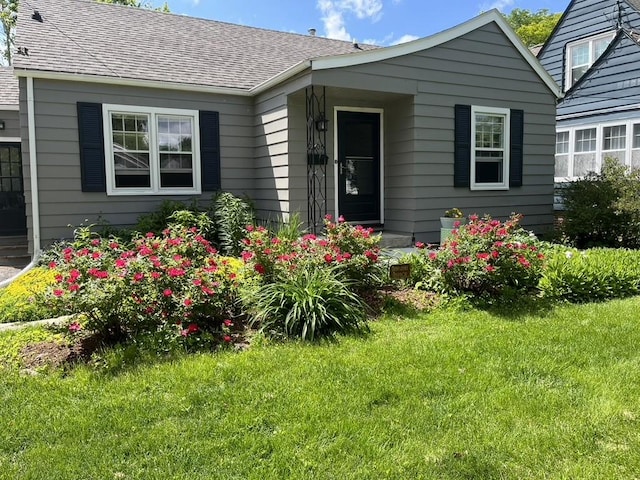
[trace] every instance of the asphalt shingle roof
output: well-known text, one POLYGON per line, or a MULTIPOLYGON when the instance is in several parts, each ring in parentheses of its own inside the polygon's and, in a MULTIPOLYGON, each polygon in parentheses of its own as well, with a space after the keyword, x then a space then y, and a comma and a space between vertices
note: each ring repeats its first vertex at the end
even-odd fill
POLYGON ((12 68, 8 67, 0 67, 0 105, 19 105, 19 88, 18 79, 14 76, 12 68))
MULTIPOLYGON (((17 26, 16 47, 26 53, 14 55, 14 68, 21 69, 61 72, 216 87, 225 87, 247 90, 260 84, 302 61, 323 56, 345 54, 357 51, 352 43, 319 37, 274 31, 118 5, 103 4, 90 0, 21 0, 17 26), (34 18, 34 10, 39 12, 42 21, 34 18)), ((377 48, 364 45, 362 49, 377 48)))
POLYGON ((628 4, 637 10, 640 11, 640 0, 626 0, 628 4))

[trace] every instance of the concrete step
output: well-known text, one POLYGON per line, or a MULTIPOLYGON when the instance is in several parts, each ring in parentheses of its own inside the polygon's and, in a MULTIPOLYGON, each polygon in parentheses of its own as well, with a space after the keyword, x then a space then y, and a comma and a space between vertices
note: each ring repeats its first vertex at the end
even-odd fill
POLYGON ((11 236, 7 237, 0 237, 0 266, 22 267, 27 265, 30 261, 31 257, 28 251, 28 242, 26 236, 11 236))
POLYGON ((381 240, 380 245, 383 248, 407 248, 412 246, 412 239, 411 235, 400 233, 391 232, 383 231, 381 240))

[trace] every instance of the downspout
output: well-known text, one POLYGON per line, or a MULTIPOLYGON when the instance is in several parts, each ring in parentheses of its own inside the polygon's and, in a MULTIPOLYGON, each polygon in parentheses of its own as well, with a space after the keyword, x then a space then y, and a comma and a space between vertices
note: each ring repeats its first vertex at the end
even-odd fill
POLYGON ((30 174, 31 198, 32 228, 33 250, 32 260, 36 261, 39 257, 41 253, 40 230, 39 188, 38 187, 37 161, 36 142, 34 91, 34 84, 33 77, 27 77, 27 102, 29 158, 30 174))
POLYGON ((0 282, 0 289, 5 287, 37 265, 41 254, 40 235, 40 218, 37 171, 36 152, 35 119, 33 77, 27 77, 27 103, 29 158, 31 198, 33 254, 31 262, 15 275, 8 279, 0 282))

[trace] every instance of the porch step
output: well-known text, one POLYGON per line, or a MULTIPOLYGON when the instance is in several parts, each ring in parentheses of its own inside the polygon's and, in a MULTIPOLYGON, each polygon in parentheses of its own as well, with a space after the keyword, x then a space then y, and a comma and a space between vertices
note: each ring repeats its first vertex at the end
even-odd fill
POLYGON ((380 246, 383 248, 406 248, 412 246, 412 239, 411 235, 400 233, 389 232, 383 231, 380 246))
POLYGON ((5 237, 0 237, 0 266, 21 267, 25 266, 30 262, 31 257, 28 251, 28 241, 26 236, 9 236, 5 237))

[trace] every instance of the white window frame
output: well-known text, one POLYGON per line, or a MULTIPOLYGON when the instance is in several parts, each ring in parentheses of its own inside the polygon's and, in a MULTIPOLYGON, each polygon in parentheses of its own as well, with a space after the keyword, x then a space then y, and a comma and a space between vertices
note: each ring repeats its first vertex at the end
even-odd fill
POLYGON ((111 196, 132 195, 193 195, 202 193, 201 182, 200 150, 199 135, 199 111, 193 110, 110 104, 103 104, 103 121, 105 153, 105 165, 107 189, 107 195, 111 196), (150 167, 150 187, 116 187, 111 113, 137 114, 149 116, 149 145, 150 167), (176 116, 191 117, 193 122, 192 145, 192 169, 193 187, 180 187, 162 188, 160 178, 160 156, 158 143, 157 120, 158 116, 176 116))
POLYGON ((509 184, 510 144, 510 109, 503 108, 476 106, 471 106, 471 140, 470 185, 470 190, 509 190, 509 184), (503 151, 503 163, 502 182, 488 183, 483 182, 481 183, 476 182, 476 114, 485 114, 504 117, 504 133, 503 131, 504 144, 502 149, 492 149, 482 148, 479 150, 499 151, 503 151))
POLYGON ((593 64, 598 59, 595 57, 594 44, 596 41, 608 38, 610 42, 615 37, 615 32, 612 31, 600 34, 587 38, 585 38, 566 44, 565 61, 565 78, 564 91, 568 90, 573 86, 572 79, 572 71, 574 67, 572 63, 572 49, 585 44, 588 44, 589 52, 589 61, 587 65, 587 71, 593 64))
POLYGON ((576 131, 591 129, 596 129, 596 148, 595 152, 596 158, 596 172, 600 172, 602 167, 604 156, 607 152, 615 152, 622 151, 622 149, 608 150, 604 150, 604 129, 608 127, 619 126, 625 126, 625 160, 624 165, 630 166, 632 159, 632 152, 640 148, 633 148, 633 125, 640 125, 640 118, 617 120, 594 124, 577 125, 570 127, 558 128, 556 134, 567 132, 569 133, 569 151, 565 154, 555 154, 558 155, 568 155, 568 171, 570 175, 563 177, 555 177, 555 182, 563 182, 576 180, 583 177, 572 175, 574 168, 574 155, 579 152, 575 152, 575 145, 576 131))

